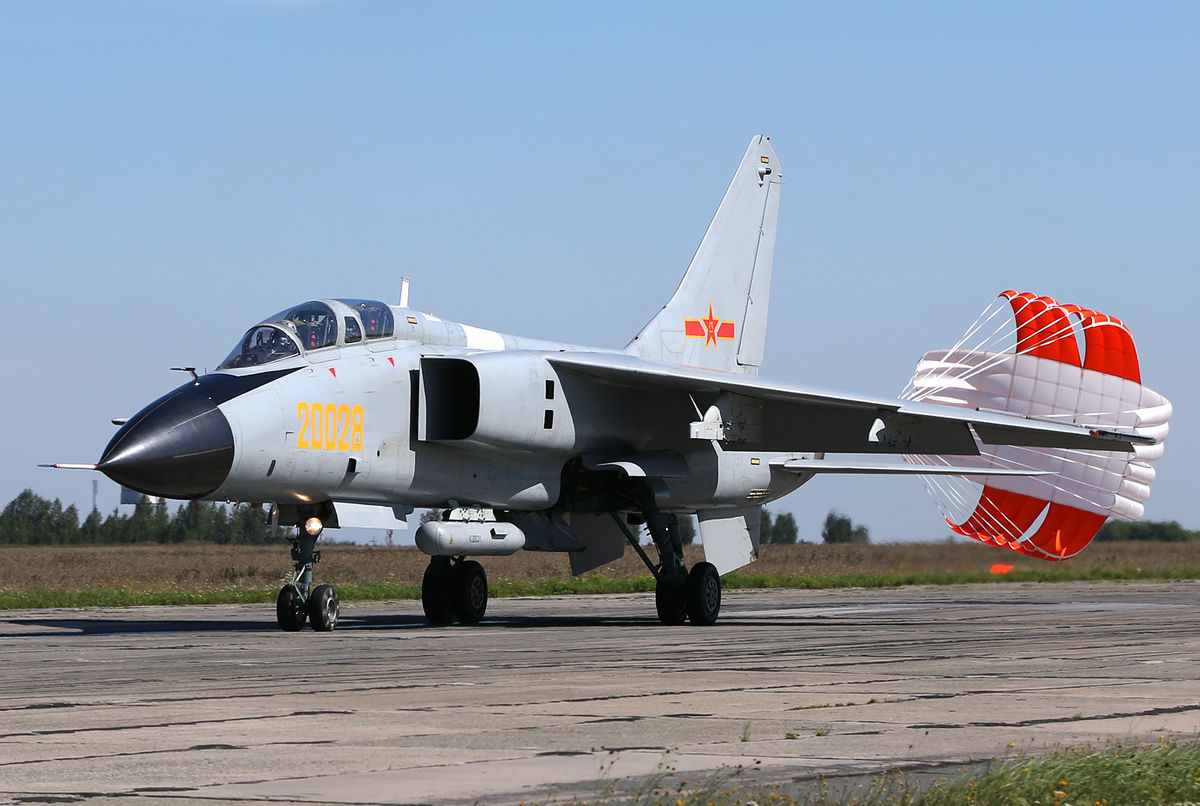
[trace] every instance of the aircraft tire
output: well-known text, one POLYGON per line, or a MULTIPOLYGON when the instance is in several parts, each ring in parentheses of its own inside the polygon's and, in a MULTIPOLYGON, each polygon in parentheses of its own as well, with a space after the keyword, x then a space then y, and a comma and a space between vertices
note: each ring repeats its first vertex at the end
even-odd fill
POLYGON ((684 624, 688 614, 684 585, 674 581, 659 579, 656 585, 656 608, 659 619, 662 624, 675 626, 684 624))
POLYGON ((483 618, 487 608, 488 594, 486 574, 479 562, 468 560, 461 563, 455 570, 455 576, 452 589, 452 602, 455 617, 460 624, 476 624, 483 618))
POLYGON ((309 597, 307 604, 307 609, 311 626, 314 631, 328 632, 334 630, 338 622, 340 607, 339 597, 333 587, 329 585, 320 585, 313 590, 309 597))
POLYGON ((437 626, 451 624, 454 618, 454 611, 451 600, 451 586, 453 582, 452 569, 447 565, 431 563, 424 573, 422 584, 422 604, 425 615, 430 624, 437 626))
POLYGON ((707 562, 701 562, 693 566, 688 575, 686 583, 686 603, 688 615, 694 625, 712 625, 717 621, 721 603, 721 583, 719 574, 715 566, 707 562))
POLYGON ((307 618, 305 604, 294 587, 289 585, 282 588, 277 598, 277 621, 282 631, 293 632, 302 630, 305 625, 307 618))

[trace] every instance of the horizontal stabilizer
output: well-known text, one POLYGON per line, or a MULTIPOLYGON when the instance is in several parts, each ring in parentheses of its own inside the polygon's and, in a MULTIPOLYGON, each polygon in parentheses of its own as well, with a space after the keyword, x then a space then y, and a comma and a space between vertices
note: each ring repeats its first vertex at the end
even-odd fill
POLYGON ((894 463, 848 462, 833 462, 825 460, 799 459, 791 459, 771 463, 772 467, 795 473, 864 474, 939 475, 962 476, 1029 476, 1048 475, 1048 471, 1035 471, 955 466, 919 466, 894 463))

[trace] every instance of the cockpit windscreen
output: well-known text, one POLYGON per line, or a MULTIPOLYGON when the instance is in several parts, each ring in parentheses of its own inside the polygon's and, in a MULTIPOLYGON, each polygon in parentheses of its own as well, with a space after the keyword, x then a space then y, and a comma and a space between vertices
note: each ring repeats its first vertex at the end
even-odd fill
POLYGON ((220 365, 220 369, 232 369, 258 366, 292 356, 299 355, 300 351, 294 340, 278 327, 264 324, 251 328, 239 344, 220 365))

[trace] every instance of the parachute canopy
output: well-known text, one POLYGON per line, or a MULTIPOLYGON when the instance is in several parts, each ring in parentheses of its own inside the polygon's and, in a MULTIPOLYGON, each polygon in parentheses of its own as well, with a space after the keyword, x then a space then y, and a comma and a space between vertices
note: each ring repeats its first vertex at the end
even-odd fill
MULTIPOLYGON (((1136 349, 1129 329, 1114 317, 1025 292, 1007 291, 998 296, 953 348, 926 353, 901 398, 999 412, 1099 429, 1126 432, 1156 440, 1156 444, 1135 446, 1133 453, 985 445, 977 438, 979 457, 953 457, 953 464, 1037 472, 1043 475, 980 477, 925 476, 925 486, 955 532, 994 545, 1049 560, 1068 559, 1086 546, 1109 516, 1135 520, 1141 517, 1155 472, 1150 463, 1162 456, 1172 406, 1163 396, 1143 385, 1136 349)), ((904 456, 909 463, 932 466, 952 464, 948 456, 904 456)))

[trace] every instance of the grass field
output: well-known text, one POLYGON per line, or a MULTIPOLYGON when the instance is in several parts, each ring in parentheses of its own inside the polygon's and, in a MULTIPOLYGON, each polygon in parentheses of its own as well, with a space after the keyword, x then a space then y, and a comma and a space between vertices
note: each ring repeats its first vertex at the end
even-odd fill
POLYGON ((946 779, 894 770, 874 775, 870 781, 849 782, 822 778, 800 784, 757 787, 743 780, 741 768, 717 771, 707 782, 671 787, 662 771, 646 777, 631 796, 608 797, 615 789, 596 799, 575 801, 580 806, 626 803, 636 806, 820 806, 1068 806, 1186 806, 1200 802, 1200 744, 1190 740, 1178 741, 1163 735, 1157 744, 1124 744, 1110 740, 1104 744, 1045 748, 1033 755, 1017 749, 1004 758, 993 759, 983 768, 946 779))
MULTIPOLYGON (((286 541, 276 546, 225 546, 202 544, 99 546, 0 546, 0 607, 30 606, 270 600, 290 566, 286 541), (91 600, 66 595, 92 591, 91 600)), ((1077 557, 1059 564, 1046 562, 971 543, 764 546, 759 561, 726 578, 726 587, 827 587, 857 585, 938 584, 959 582, 1020 580, 1200 578, 1200 543, 1141 542, 1094 544, 1077 557), (1004 578, 988 573, 994 563, 1012 564, 1015 570, 1004 578)), ((494 595, 651 590, 652 580, 633 552, 589 579, 571 580, 567 555, 523 552, 509 557, 482 557, 494 595)), ((405 598, 417 595, 428 558, 413 548, 342 545, 325 545, 316 580, 340 586, 344 599, 405 598)), ((702 555, 699 547, 688 547, 687 563, 697 562, 702 555)))

